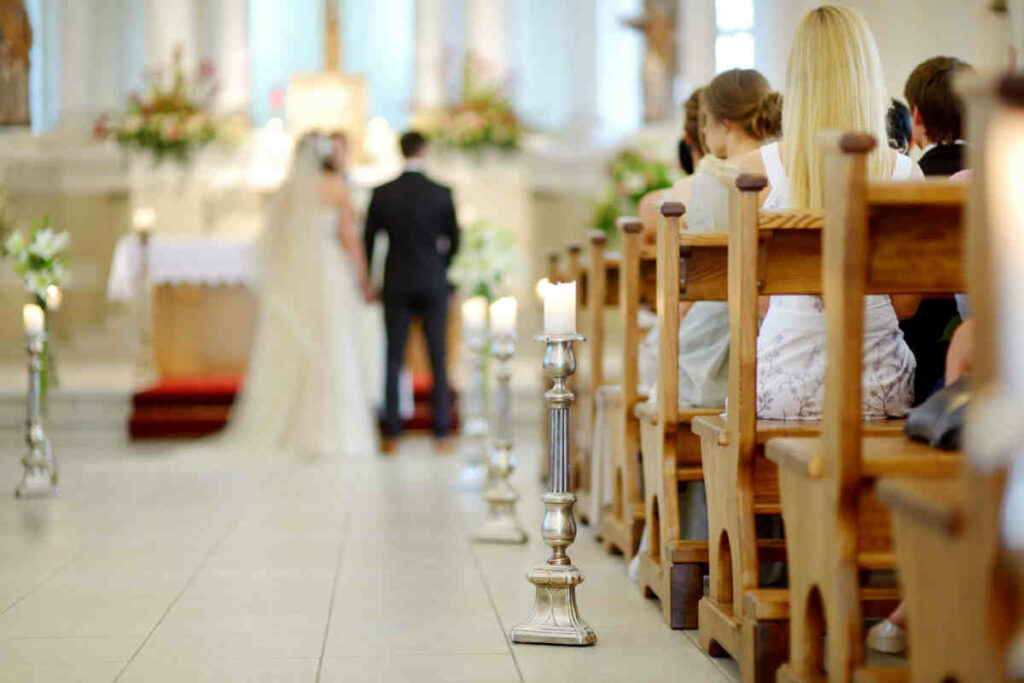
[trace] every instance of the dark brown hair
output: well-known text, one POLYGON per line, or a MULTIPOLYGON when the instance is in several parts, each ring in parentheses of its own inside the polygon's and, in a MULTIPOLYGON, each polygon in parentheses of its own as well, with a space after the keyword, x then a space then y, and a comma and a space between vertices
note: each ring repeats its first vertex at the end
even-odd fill
POLYGON ((751 69, 733 69, 723 72, 715 77, 705 89, 703 94, 708 114, 718 121, 731 121, 741 126, 746 134, 758 140, 774 139, 780 137, 782 132, 782 99, 780 94, 772 90, 766 78, 758 71, 751 69))
POLYGON ((909 76, 904 89, 904 94, 911 111, 916 107, 920 113, 928 139, 939 144, 949 144, 962 137, 962 121, 963 103, 954 91, 953 82, 955 74, 965 71, 974 71, 972 66, 954 57, 939 56, 929 59, 917 66, 909 76))
POLYGON ((707 152, 701 132, 700 108, 701 96, 704 90, 704 87, 696 89, 686 101, 684 107, 685 116, 684 127, 685 140, 701 155, 706 154, 707 152))
POLYGON ((427 141, 424 135, 417 131, 407 131, 400 137, 400 146, 403 157, 407 159, 411 158, 419 154, 422 149, 427 145, 427 141))

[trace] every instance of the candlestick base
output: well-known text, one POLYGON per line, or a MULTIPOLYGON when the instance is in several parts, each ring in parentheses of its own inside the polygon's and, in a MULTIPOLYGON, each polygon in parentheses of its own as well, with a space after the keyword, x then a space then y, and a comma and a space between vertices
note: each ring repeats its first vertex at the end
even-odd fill
POLYGON ((575 538, 576 527, 571 510, 576 501, 575 495, 569 492, 545 493, 542 498, 546 508, 542 529, 545 542, 554 552, 545 565, 536 567, 528 573, 527 579, 537 587, 534 607, 529 619, 511 630, 512 642, 577 646, 593 645, 597 639, 595 632, 583 621, 577 605, 575 588, 585 580, 582 574, 572 563, 565 551, 575 538))
POLYGON ((55 496, 58 491, 57 487, 58 479, 51 443, 38 427, 30 427, 29 432, 30 451, 22 459, 24 470, 22 480, 15 490, 15 496, 19 498, 45 498, 55 496))
POLYGON ((536 586, 536 595, 534 609, 527 621, 514 627, 511 631, 512 641, 518 643, 543 644, 575 646, 586 646, 596 644, 597 634, 581 619, 576 600, 575 589, 584 579, 581 572, 573 565, 558 566, 544 565, 532 569, 527 576, 528 580, 536 586))
MULTIPOLYGON (((520 497, 507 480, 509 466, 505 465, 505 472, 491 472, 492 485, 484 492, 483 497, 488 505, 487 519, 481 527, 473 536, 475 542, 491 543, 521 544, 527 542, 527 535, 517 520, 515 506, 520 497)), ((508 462, 508 456, 506 455, 498 460, 508 462)))

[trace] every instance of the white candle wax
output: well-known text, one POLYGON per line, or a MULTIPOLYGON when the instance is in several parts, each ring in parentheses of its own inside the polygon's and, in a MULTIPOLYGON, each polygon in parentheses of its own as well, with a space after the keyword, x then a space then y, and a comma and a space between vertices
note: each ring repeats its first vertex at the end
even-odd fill
POLYGON ((514 297, 509 296, 500 298, 490 305, 490 315, 492 331, 496 336, 509 336, 514 335, 516 330, 517 302, 514 297))
POLYGON ((30 336, 37 336, 44 331, 44 315, 42 310, 37 304, 26 304, 23 308, 23 317, 25 333, 30 336))
POLYGON ((465 300, 462 304, 462 319, 464 331, 468 334, 482 334, 486 331, 488 308, 488 303, 486 297, 478 296, 465 300))
POLYGON ((46 299, 47 309, 55 311, 59 309, 62 302, 62 291, 58 286, 54 285, 47 286, 46 295, 46 299))
POLYGON ((551 284, 544 290, 544 333, 549 335, 562 334, 576 334, 576 282, 575 282, 551 284))
POLYGON ((156 213, 154 209, 150 207, 137 207, 133 214, 133 226, 136 231, 145 231, 150 230, 155 223, 156 219, 156 213))

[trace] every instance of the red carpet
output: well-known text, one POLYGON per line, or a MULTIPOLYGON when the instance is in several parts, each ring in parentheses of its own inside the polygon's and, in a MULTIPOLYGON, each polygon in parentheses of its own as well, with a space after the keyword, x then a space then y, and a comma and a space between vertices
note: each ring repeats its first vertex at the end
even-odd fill
POLYGON ((133 395, 133 410, 129 422, 129 437, 134 439, 198 438, 220 431, 225 425, 236 395, 242 381, 242 377, 178 377, 164 378, 152 387, 133 395))
MULTIPOLYGON (((186 439, 197 438, 218 432, 225 426, 237 393, 242 383, 242 377, 212 377, 182 377, 164 378, 151 388, 137 393, 133 396, 133 408, 128 427, 130 439, 186 439)), ((415 404, 413 416, 404 422, 404 428, 411 431, 429 430, 432 424, 431 397, 432 384, 429 376, 414 378, 413 384, 415 404)), ((456 429, 459 422, 457 392, 452 389, 452 430, 456 429)))

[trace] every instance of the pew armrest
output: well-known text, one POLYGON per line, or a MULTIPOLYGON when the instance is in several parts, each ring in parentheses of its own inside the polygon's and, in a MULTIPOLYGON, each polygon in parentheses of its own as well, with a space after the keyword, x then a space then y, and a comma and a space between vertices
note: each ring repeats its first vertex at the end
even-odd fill
POLYGON ((897 512, 913 520, 920 525, 939 529, 948 534, 957 533, 963 518, 963 500, 961 487, 958 478, 888 478, 878 482, 877 490, 879 498, 897 512))
MULTIPOLYGON (((949 477, 958 474, 961 459, 960 455, 938 450, 900 435, 896 436, 871 436, 862 439, 861 454, 861 475, 866 478, 875 478, 892 476, 949 477)), ((826 476, 826 458, 821 438, 781 438, 769 440, 766 447, 766 456, 782 468, 802 474, 811 480, 826 476)))

